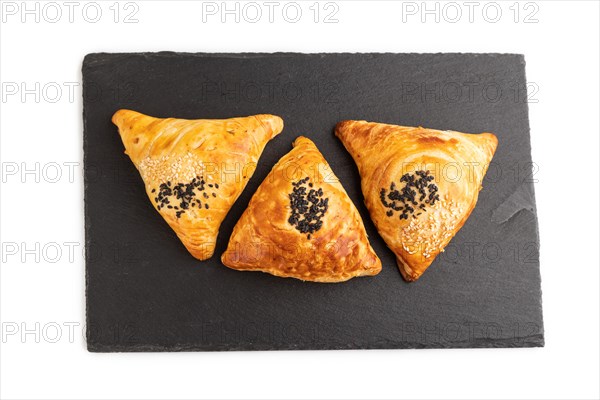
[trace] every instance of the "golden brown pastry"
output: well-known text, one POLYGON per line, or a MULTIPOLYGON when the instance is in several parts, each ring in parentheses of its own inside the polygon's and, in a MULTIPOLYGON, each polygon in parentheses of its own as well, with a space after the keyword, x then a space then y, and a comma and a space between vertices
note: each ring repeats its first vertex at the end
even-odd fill
POLYGON ((335 133, 341 140, 356 162, 361 178, 361 184, 366 205, 379 233, 396 256, 398 266, 406 281, 417 280, 465 223, 476 204, 483 179, 498 143, 497 138, 492 133, 472 134, 392 125, 362 121, 342 121, 336 125, 335 133))
POLYGON ((292 150, 281 158, 254 194, 247 208, 234 228, 227 250, 222 256, 222 263, 235 270, 261 271, 282 277, 291 277, 307 281, 324 282, 342 282, 357 276, 375 275, 381 271, 381 263, 368 241, 362 220, 357 210, 323 156, 312 141, 304 137, 297 137, 292 150))
POLYGON ((258 160, 267 142, 283 130, 282 118, 272 115, 259 115, 219 120, 191 120, 168 118, 164 119, 151 117, 131 110, 118 110, 111 119, 119 129, 125 150, 142 176, 148 196, 153 205, 178 236, 190 253, 198 259, 204 260, 212 257, 220 225, 233 204, 241 193, 254 172, 258 160))

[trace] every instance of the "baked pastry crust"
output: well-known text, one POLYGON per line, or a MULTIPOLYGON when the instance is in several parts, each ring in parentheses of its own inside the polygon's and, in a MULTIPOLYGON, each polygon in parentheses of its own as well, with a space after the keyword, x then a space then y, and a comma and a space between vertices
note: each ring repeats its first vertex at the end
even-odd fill
POLYGON ((398 266, 405 280, 414 281, 418 279, 466 222, 476 204, 483 179, 498 144, 496 136, 490 133, 468 134, 452 131, 443 131, 418 127, 408 127, 362 121, 342 121, 336 125, 335 133, 341 140, 356 162, 361 178, 361 186, 367 208, 380 234, 388 246, 396 254, 398 266))
POLYGON ((205 260, 213 255, 216 240, 221 223, 254 172, 257 162, 267 142, 283 130, 282 118, 272 115, 258 115, 246 117, 216 120, 192 120, 169 118, 156 118, 129 110, 119 110, 112 116, 112 122, 117 126, 127 154, 140 173, 145 184, 146 192, 153 205, 177 235, 190 253, 199 260, 205 260))
POLYGON ((238 270, 266 272, 281 277, 288 277, 317 282, 342 282, 357 276, 375 275, 381 271, 381 262, 370 245, 359 213, 325 159, 312 141, 304 137, 298 137, 294 142, 294 148, 279 160, 253 196, 247 208, 233 230, 228 247, 221 259, 227 267, 238 270))

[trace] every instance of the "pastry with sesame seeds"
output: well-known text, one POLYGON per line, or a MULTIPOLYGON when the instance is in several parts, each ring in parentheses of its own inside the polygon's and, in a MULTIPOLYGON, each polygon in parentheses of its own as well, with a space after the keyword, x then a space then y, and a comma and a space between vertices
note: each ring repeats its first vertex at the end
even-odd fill
POLYGON ((406 281, 416 281, 432 263, 466 222, 476 205, 483 180, 498 144, 496 136, 490 133, 468 134, 457 132, 350 120, 337 123, 335 132, 357 164, 365 203, 380 235, 396 256, 398 268, 406 281))
POLYGON ((324 157, 310 139, 299 136, 294 142, 294 148, 279 160, 254 194, 247 208, 234 228, 227 249, 221 258, 223 264, 230 268, 243 271, 261 271, 277 276, 317 282, 342 282, 358 276, 370 276, 378 274, 381 269, 381 262, 369 243, 364 225, 359 213, 324 157))
POLYGON ((170 118, 156 118, 134 111, 121 109, 113 115, 112 121, 118 128, 125 150, 142 177, 148 197, 155 208, 175 232, 192 256, 200 260, 206 260, 212 256, 221 223, 253 174, 259 158, 268 142, 283 130, 283 119, 273 115, 262 115, 225 119, 201 119, 193 120, 170 118))

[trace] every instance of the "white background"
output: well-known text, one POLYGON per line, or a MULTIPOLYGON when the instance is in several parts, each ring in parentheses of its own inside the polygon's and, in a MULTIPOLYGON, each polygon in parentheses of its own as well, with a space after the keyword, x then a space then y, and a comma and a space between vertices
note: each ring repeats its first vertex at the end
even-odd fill
POLYGON ((204 20, 201 2, 136 1, 138 23, 124 23, 124 2, 116 24, 110 2, 101 2, 102 18, 96 24, 84 20, 81 1, 69 23, 68 7, 58 1, 64 16, 55 24, 44 20, 55 18, 55 10, 46 9, 38 24, 33 14, 22 24, 20 15, 4 14, 0 32, 0 81, 35 86, 54 82, 63 86, 62 97, 54 104, 55 92, 42 93, 38 103, 32 94, 22 100, 19 94, 2 98, 0 114, 3 179, 1 195, 1 238, 4 250, 16 242, 18 250, 4 251, 1 272, 1 315, 2 325, 0 397, 5 398, 111 398, 293 397, 527 398, 599 398, 599 357, 598 160, 599 138, 599 6, 597 2, 536 2, 532 5, 516 4, 520 12, 516 23, 513 2, 498 2, 503 16, 493 24, 494 8, 482 15, 482 1, 469 21, 467 4, 456 2, 463 13, 462 20, 451 24, 455 10, 441 7, 439 23, 432 14, 421 21, 422 2, 412 3, 418 9, 415 15, 404 14, 402 2, 338 2, 337 23, 314 22, 310 2, 301 4, 304 12, 299 23, 286 22, 281 13, 282 1, 271 24, 265 14, 258 23, 235 22, 232 15, 222 24, 219 13, 204 20), (533 159, 539 166, 536 188, 541 241, 541 264, 546 348, 471 350, 244 352, 164 354, 93 354, 86 351, 83 338, 84 298, 81 87, 75 87, 75 100, 69 100, 68 82, 79 82, 82 58, 89 52, 157 51, 161 50, 214 52, 283 51, 314 52, 518 52, 526 55, 528 80, 540 88, 530 106, 533 159), (14 166, 32 168, 40 162, 40 176, 8 174, 14 166), (21 247, 34 248, 40 244, 39 263, 21 247), (51 163, 63 164, 61 180, 51 184, 56 172, 51 163), (59 243, 63 255, 54 263, 55 254, 52 243, 59 243), (69 179, 68 162, 78 163, 73 179, 69 179), (21 336, 23 329, 34 329, 39 322, 39 338, 33 333, 21 336), (524 23, 525 16, 536 9, 535 22, 524 23), (74 340, 69 340, 69 323, 73 324, 74 340), (68 245, 76 250, 69 260, 68 245), (58 326, 62 335, 56 340, 58 326))

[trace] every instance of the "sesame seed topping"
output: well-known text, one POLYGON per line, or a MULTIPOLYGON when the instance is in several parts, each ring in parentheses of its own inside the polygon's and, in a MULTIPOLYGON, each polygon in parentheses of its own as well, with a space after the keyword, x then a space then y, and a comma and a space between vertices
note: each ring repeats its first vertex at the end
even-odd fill
POLYGON ((205 170, 206 167, 196 154, 189 152, 180 156, 168 155, 160 157, 147 157, 141 161, 138 167, 145 182, 167 182, 171 181, 178 182, 190 182, 205 170))
POLYGON ((309 177, 303 179, 292 183, 293 189, 288 195, 290 202, 290 206, 292 213, 287 221, 300 232, 307 235, 307 239, 311 239, 313 233, 321 229, 323 223, 322 219, 327 211, 328 207, 329 199, 322 197, 325 195, 321 187, 317 190, 313 189, 313 183, 308 183, 309 177))
POLYGON ((452 238, 456 227, 463 217, 463 207, 450 199, 447 194, 444 198, 439 200, 431 208, 426 218, 419 219, 415 218, 411 218, 409 224, 402 228, 400 233, 400 237, 404 250, 409 254, 414 254, 421 250, 423 257, 428 258, 442 251, 452 238))
POLYGON ((387 217, 392 217, 395 211, 400 211, 399 219, 407 219, 411 215, 415 218, 422 213, 415 214, 415 207, 426 212, 425 204, 432 206, 439 200, 438 187, 433 183, 434 177, 427 171, 419 170, 412 174, 406 173, 400 179, 400 184, 404 183, 403 187, 398 189, 395 182, 391 181, 389 189, 380 188, 380 199, 385 208, 391 209, 386 212, 387 217))
MULTIPOLYGON (((175 210, 175 215, 178 219, 188 210, 193 207, 202 208, 202 204, 199 198, 201 192, 205 199, 210 198, 205 191, 205 181, 203 176, 196 176, 188 182, 181 182, 175 181, 173 185, 170 180, 159 185, 157 195, 154 199, 159 211, 164 208, 175 210), (177 205, 170 205, 171 200, 175 201, 177 205)), ((204 208, 208 210, 209 206, 205 201, 204 208)), ((152 193, 157 192, 157 188, 152 188, 152 193)), ((212 192, 212 196, 216 198, 216 193, 212 192)))

